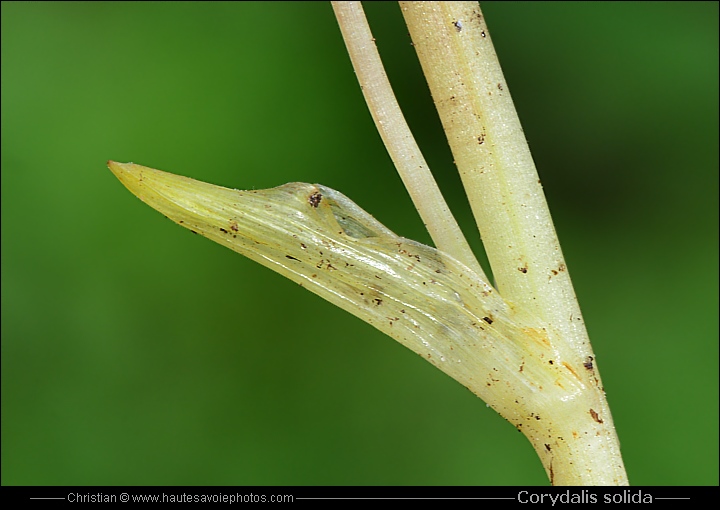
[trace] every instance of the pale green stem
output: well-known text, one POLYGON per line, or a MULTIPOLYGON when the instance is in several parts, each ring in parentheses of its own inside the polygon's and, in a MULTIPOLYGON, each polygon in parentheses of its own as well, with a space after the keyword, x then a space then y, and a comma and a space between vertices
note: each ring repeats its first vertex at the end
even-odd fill
POLYGON ((370 29, 360 2, 331 2, 364 96, 381 137, 411 197, 437 248, 453 256, 474 271, 485 280, 487 279, 443 197, 417 145, 400 109, 385 72, 370 29))
POLYGON ((571 406, 569 402, 558 402, 553 411, 557 411, 553 425, 544 432, 524 430, 538 452, 554 484, 627 484, 627 479, 616 434, 585 327, 537 173, 484 19, 477 2, 400 2, 409 29, 473 210, 493 272, 498 289, 503 297, 526 312, 539 318, 563 340, 556 345, 558 356, 578 373, 589 390, 571 406), (550 437, 540 438, 541 433, 564 438, 556 447, 550 437))
POLYGON ((377 88, 377 83, 388 84, 361 9, 354 3, 334 5, 375 121, 416 202, 441 252, 397 236, 341 194, 324 186, 294 183, 270 190, 240 191, 230 190, 136 165, 108 162, 112 171, 137 196, 179 224, 260 262, 347 310, 396 339, 476 393, 530 439, 554 485, 610 485, 627 483, 619 446, 596 365, 541 188, 477 3, 430 2, 401 4, 484 238, 503 297, 480 278, 481 271, 450 214, 403 120, 389 86, 377 88))

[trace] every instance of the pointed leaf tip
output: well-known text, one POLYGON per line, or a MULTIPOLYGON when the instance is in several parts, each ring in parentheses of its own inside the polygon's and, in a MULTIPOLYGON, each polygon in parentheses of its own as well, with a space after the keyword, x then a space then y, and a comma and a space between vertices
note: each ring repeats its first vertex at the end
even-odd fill
POLYGON ((116 162, 112 160, 108 160, 107 163, 107 167, 113 172, 119 169, 123 164, 121 163, 116 162))
POLYGON ((110 160, 106 163, 110 170, 119 181, 134 194, 137 195, 137 190, 133 186, 133 179, 131 179, 134 173, 132 167, 135 166, 130 163, 120 163, 110 160))

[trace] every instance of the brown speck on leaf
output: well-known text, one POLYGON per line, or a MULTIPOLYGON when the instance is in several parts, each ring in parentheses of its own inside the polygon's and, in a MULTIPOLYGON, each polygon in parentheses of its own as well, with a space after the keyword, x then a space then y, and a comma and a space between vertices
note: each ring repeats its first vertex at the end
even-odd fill
POLYGON ((551 451, 551 448, 549 444, 544 444, 545 447, 548 452, 551 451))
POLYGON ((223 228, 220 228, 219 230, 224 233, 226 234, 229 232, 223 228))
POLYGON ((489 317, 483 317, 482 320, 486 322, 488 324, 492 324, 493 322, 493 320, 489 317))
POLYGON ((501 83, 499 83, 498 82, 497 87, 501 92, 503 89, 503 87, 501 83))
POLYGON ((372 300, 378 305, 378 306, 382 304, 382 299, 378 298, 376 298, 372 300))
POLYGON ((591 370, 594 368, 593 361, 594 360, 593 356, 588 356, 586 360, 583 364, 583 365, 586 369, 591 370))
POLYGON ((461 21, 459 20, 457 21, 453 21, 453 23, 452 23, 458 32, 460 32, 462 30, 463 26, 461 21))
POLYGON ((484 144, 485 139, 485 135, 483 134, 482 134, 477 138, 479 146, 480 145, 484 144))
POLYGON ((593 419, 598 423, 602 424, 603 422, 603 420, 601 419, 596 411, 592 409, 590 409, 589 412, 593 419))
POLYGON ((308 201, 312 207, 317 208, 320 203, 322 199, 322 194, 319 192, 314 192, 308 197, 308 201))
POLYGON ((301 261, 300 260, 292 256, 288 255, 286 255, 286 258, 297 261, 301 261))
POLYGON ((481 31, 481 35, 484 39, 486 36, 486 34, 484 30, 481 31))
POLYGON ((518 268, 519 271, 523 273, 527 273, 528 272, 528 268, 526 267, 525 267, 518 268))
POLYGON ((193 231, 195 230, 190 230, 192 233, 197 235, 199 233, 195 231, 193 231))
POLYGON ((230 225, 230 229, 236 232, 240 231, 239 230, 239 228, 236 222, 232 222, 230 225))
POLYGON ((301 248, 303 249, 307 249, 307 247, 304 243, 300 243, 301 248))

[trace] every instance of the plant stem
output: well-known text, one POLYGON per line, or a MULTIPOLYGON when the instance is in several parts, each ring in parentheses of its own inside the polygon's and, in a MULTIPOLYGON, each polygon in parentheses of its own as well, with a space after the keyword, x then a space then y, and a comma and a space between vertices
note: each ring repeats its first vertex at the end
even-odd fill
POLYGON ((470 389, 525 434, 536 450, 553 485, 627 485, 627 478, 610 412, 582 318, 538 177, 480 10, 475 2, 400 2, 470 200, 500 291, 491 287, 448 208, 410 132, 392 92, 359 2, 332 2, 351 58, 378 130, 438 249, 398 237, 341 193, 320 185, 293 183, 267 190, 240 191, 227 189, 134 164, 108 163, 110 169, 135 195, 182 226, 258 261, 380 329, 470 389))
POLYGON ((362 91, 380 135, 411 197, 437 248, 455 257, 487 281, 486 277, 460 229, 440 191, 404 118, 385 72, 370 29, 360 2, 331 2, 362 91))
POLYGON ((479 5, 475 2, 400 2, 401 7, 466 190, 501 295, 526 313, 540 318, 551 335, 560 340, 552 345, 556 352, 554 363, 563 363, 581 380, 586 391, 564 402, 540 403, 552 425, 522 428, 537 451, 554 485, 624 485, 627 479, 616 434, 585 327, 535 167, 479 5))

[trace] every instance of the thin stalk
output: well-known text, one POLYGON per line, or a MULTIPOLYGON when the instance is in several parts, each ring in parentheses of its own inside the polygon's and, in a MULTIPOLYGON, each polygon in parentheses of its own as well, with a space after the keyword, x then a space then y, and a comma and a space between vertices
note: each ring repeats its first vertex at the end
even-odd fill
POLYGON ((404 118, 385 72, 370 29, 360 2, 331 2, 362 91, 376 126, 396 168, 437 248, 455 257, 487 281, 486 277, 460 229, 440 191, 404 118))
POLYGON ((554 484, 623 485, 627 480, 616 433, 582 317, 537 173, 478 2, 399 2, 467 193, 501 295, 525 312, 539 318, 562 341, 555 344, 556 358, 552 363, 565 363, 588 390, 570 400, 546 405, 545 416, 553 422, 546 427, 522 429, 533 444, 554 484))

